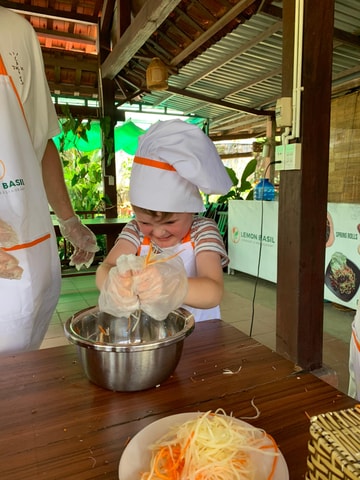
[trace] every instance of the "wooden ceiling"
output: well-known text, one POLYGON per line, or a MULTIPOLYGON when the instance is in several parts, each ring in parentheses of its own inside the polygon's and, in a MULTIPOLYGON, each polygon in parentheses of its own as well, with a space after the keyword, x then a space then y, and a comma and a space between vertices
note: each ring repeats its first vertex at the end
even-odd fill
MULTIPOLYGON (((209 120, 210 133, 213 138, 236 138, 265 135, 269 115, 273 115, 276 101, 281 96, 282 34, 282 2, 273 0, 87 0, 30 0, 8 1, 0 0, 1 5, 13 9, 27 18, 37 32, 42 48, 48 81, 52 94, 91 100, 99 97, 99 67, 102 76, 115 82, 115 101, 117 105, 131 104, 144 108, 151 106, 160 110, 178 110, 187 115, 195 115, 209 120), (146 69, 152 57, 160 57, 169 68, 169 90, 149 92, 145 83, 146 69)), ((336 0, 340 22, 334 31, 334 52, 340 60, 334 63, 334 94, 342 94, 360 87, 359 53, 360 49, 358 17, 356 10, 349 8, 346 14, 349 21, 343 20, 346 0, 336 0)))
POLYGON ((75 1, 53 1, 21 0, 19 1, 1 1, 0 5, 13 9, 24 16, 36 30, 42 48, 47 78, 52 93, 56 94, 94 98, 98 98, 98 52, 97 41, 98 23, 103 5, 103 1, 93 0, 81 2, 75 1))

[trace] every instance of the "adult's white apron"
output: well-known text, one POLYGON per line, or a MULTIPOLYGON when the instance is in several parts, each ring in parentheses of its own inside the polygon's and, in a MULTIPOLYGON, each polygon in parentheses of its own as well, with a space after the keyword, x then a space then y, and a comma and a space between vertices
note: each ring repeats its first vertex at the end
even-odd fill
POLYGON ((48 203, 42 180, 41 166, 35 154, 19 97, 0 56, 0 219, 12 226, 18 237, 18 244, 8 249, 2 248, 19 260, 19 266, 23 268, 22 278, 18 280, 0 279, 0 352, 12 352, 38 348, 42 342, 58 300, 60 292, 61 273, 55 234, 49 211, 48 203))
MULTIPOLYGON (((163 251, 169 251, 169 255, 177 253, 182 258, 186 272, 188 277, 197 277, 196 260, 194 250, 194 246, 189 232, 184 238, 181 243, 173 247, 161 250, 163 251)), ((219 319, 221 318, 219 306, 207 309, 194 308, 184 304, 183 307, 194 315, 195 321, 203 321, 211 319, 219 319)), ((150 246, 150 239, 145 236, 137 254, 142 256, 148 253, 150 246)))
POLYGON ((360 401, 360 309, 358 306, 354 319, 352 323, 352 333, 350 341, 349 354, 349 382, 348 395, 360 401))

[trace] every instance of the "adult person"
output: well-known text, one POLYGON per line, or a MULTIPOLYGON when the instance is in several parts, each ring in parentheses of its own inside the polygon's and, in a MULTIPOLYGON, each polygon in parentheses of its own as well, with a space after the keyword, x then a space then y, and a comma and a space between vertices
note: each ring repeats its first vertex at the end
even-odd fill
POLYGON ((169 300, 169 309, 184 304, 185 308, 192 311, 196 321, 220 317, 219 304, 223 294, 223 269, 229 262, 220 232, 214 221, 197 214, 205 210, 200 191, 209 194, 226 194, 231 187, 232 183, 212 141, 205 135, 199 127, 179 120, 156 122, 144 135, 139 137, 139 144, 132 169, 129 196, 136 217, 124 227, 116 243, 97 271, 97 285, 100 291, 99 302, 100 309, 112 313, 141 308, 148 313, 144 307, 151 307, 151 311, 160 310, 165 297, 169 300), (187 277, 187 285, 182 280, 182 272, 178 271, 178 283, 170 281, 171 268, 165 269, 162 261, 138 270, 134 267, 127 271, 121 261, 125 256, 129 257, 130 264, 134 262, 131 256, 147 256, 150 248, 167 255, 170 260, 175 256, 181 258, 187 277))
POLYGON ((77 267, 90 264, 97 249, 96 238, 89 229, 81 224, 72 207, 64 180, 61 162, 52 138, 59 133, 58 119, 52 102, 45 74, 41 50, 36 34, 29 22, 19 15, 0 6, 0 306, 0 352, 14 352, 38 348, 43 340, 60 294, 61 273, 55 234, 50 215, 49 204, 58 217, 63 235, 75 246, 72 262, 77 267))
POLYGON ((360 401, 360 302, 357 307, 352 325, 352 332, 350 340, 349 351, 349 378, 348 395, 360 401))

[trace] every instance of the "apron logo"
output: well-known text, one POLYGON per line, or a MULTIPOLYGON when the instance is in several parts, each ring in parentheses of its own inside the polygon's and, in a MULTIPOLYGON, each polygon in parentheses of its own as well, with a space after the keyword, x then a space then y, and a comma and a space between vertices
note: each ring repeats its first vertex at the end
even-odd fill
POLYGON ((1 159, 0 161, 0 180, 2 180, 4 178, 5 174, 6 171, 4 162, 1 159))
POLYGON ((15 187, 21 186, 25 186, 24 180, 22 179, 14 179, 16 180, 11 180, 8 182, 2 182, 2 186, 4 190, 15 187))
MULTIPOLYGON (((7 190, 12 188, 21 186, 25 186, 25 184, 24 179, 20 178, 12 180, 11 180, 7 182, 1 182, 1 185, 3 190, 7 190)), ((6 173, 6 169, 5 164, 0 158, 0 181, 4 179, 6 173)))

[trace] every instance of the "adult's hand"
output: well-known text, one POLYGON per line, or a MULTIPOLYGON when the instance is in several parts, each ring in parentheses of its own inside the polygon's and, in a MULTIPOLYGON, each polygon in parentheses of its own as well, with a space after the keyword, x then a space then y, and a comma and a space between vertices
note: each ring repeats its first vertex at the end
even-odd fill
POLYGON ((90 229, 81 223, 80 218, 76 215, 66 220, 59 219, 59 225, 60 231, 63 237, 72 244, 74 248, 74 252, 70 258, 70 265, 75 266, 78 271, 83 265, 87 268, 92 264, 95 254, 99 249, 96 241, 96 237, 90 229))

